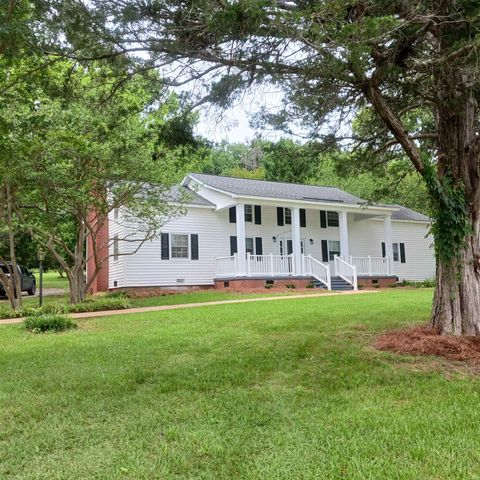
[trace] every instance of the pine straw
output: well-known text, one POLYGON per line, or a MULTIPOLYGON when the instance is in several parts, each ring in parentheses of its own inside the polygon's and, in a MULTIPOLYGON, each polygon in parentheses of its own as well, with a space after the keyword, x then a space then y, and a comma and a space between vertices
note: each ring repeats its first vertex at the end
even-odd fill
POLYGON ((422 355, 431 355, 443 357, 449 360, 462 361, 476 364, 480 364, 480 338, 473 336, 459 336, 447 335, 441 336, 433 330, 423 327, 416 327, 407 329, 388 332, 378 337, 374 345, 378 350, 393 352, 399 354, 422 355))

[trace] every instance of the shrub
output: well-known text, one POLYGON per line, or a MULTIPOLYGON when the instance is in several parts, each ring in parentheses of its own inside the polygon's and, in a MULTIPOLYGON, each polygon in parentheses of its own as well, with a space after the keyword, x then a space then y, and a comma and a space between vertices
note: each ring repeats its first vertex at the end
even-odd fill
POLYGON ((266 284, 265 287, 266 289, 270 289, 274 287, 273 286, 272 284, 266 284))
POLYGON ((314 288, 314 286, 313 282, 308 283, 305 287, 306 288, 310 289, 314 288))
POLYGON ((285 284, 286 288, 291 289, 295 289, 296 287, 296 285, 294 284, 286 284, 286 286, 285 284))
POLYGON ((69 313, 91 312, 107 310, 111 310, 126 309, 131 307, 131 303, 129 299, 125 297, 117 298, 112 298, 105 296, 102 297, 94 298, 78 304, 74 304, 66 305, 69 313))
POLYGON ((422 288, 434 288, 436 285, 436 280, 434 279, 427 279, 423 281, 411 281, 403 279, 400 285, 405 287, 422 288))
POLYGON ((105 293, 102 298, 106 298, 121 299, 130 298, 130 295, 125 291, 114 291, 105 293))
POLYGON ((51 314, 38 314, 36 315, 27 317, 24 321, 24 326, 27 331, 34 333, 58 332, 78 327, 75 321, 65 315, 51 314))

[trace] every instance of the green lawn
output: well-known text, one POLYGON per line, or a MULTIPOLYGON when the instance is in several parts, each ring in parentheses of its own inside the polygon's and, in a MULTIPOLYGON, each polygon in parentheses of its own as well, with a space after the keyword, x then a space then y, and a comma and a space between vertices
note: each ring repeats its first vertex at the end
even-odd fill
MULTIPOLYGON (((132 307, 142 307, 185 304, 190 303, 220 301, 247 298, 254 298, 276 296, 316 294, 320 294, 325 291, 317 289, 311 289, 298 291, 294 289, 286 291, 272 291, 265 289, 265 292, 255 293, 250 293, 209 290, 186 293, 168 294, 143 298, 135 298, 131 299, 131 303, 132 307)), ((69 303, 68 293, 61 295, 52 295, 44 296, 43 303, 69 303)), ((37 306, 39 302, 38 297, 30 297, 23 294, 23 306, 37 306)), ((8 300, 2 299, 0 305, 8 305, 8 300)))
POLYGON ((403 357, 374 350, 371 345, 375 335, 383 330, 424 322, 428 317, 432 294, 431 290, 391 290, 369 294, 204 307, 197 310, 167 311, 81 321, 79 330, 59 335, 27 335, 19 325, 3 326, 0 331, 0 478, 8 479, 304 479, 475 479, 480 471, 480 383, 477 378, 449 367, 445 373, 438 360, 403 357))
MULTIPOLYGON (((68 292, 69 286, 68 280, 66 276, 62 277, 59 276, 58 272, 54 271, 48 271, 43 274, 43 288, 60 288, 64 289, 68 292)), ((31 271, 35 274, 37 285, 37 290, 39 287, 40 280, 39 276, 39 272, 36 270, 31 271)))

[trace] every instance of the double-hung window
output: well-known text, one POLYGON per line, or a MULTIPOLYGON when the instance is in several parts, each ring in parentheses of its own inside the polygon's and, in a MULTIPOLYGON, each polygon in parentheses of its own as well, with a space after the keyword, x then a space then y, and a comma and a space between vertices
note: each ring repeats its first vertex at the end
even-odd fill
POLYGON ((184 234, 171 234, 171 257, 174 258, 183 258, 181 259, 189 258, 189 236, 184 234))
POLYGON ((333 261, 335 256, 340 256, 340 241, 334 240, 330 240, 328 241, 329 261, 333 261))
POLYGON ((399 262, 400 258, 400 254, 399 245, 398 243, 393 243, 392 245, 393 257, 393 261, 395 262, 399 262))
POLYGON ((253 206, 251 205, 245 204, 244 208, 244 212, 245 222, 253 222, 253 206))
POLYGON ((334 211, 327 211, 327 223, 329 227, 338 227, 339 225, 339 219, 338 212, 334 211))
POLYGON ((291 213, 291 209, 289 208, 285 208, 284 211, 284 221, 285 225, 291 225, 291 220, 292 218, 291 213))
POLYGON ((253 255, 255 254, 254 247, 254 238, 248 238, 248 237, 244 240, 246 240, 246 253, 251 253, 249 254, 253 255))

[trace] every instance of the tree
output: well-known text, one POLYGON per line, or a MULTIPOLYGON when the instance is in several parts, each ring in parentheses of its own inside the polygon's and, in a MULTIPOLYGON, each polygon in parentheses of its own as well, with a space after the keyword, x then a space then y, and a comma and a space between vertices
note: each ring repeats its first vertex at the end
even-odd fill
POLYGON ((105 261, 99 254, 99 248, 110 248, 111 238, 102 244, 97 240, 100 231, 110 212, 121 207, 125 212, 123 218, 127 221, 133 217, 141 219, 137 232, 118 240, 134 244, 137 250, 146 241, 154 237, 165 220, 178 211, 178 207, 168 205, 167 193, 179 174, 173 169, 178 157, 171 145, 163 145, 158 133, 179 108, 175 98, 159 103, 158 98, 158 77, 153 73, 146 77, 138 77, 118 88, 113 99, 110 95, 111 70, 95 64, 86 67, 70 62, 63 62, 50 69, 46 84, 36 92, 32 115, 21 118, 21 124, 14 132, 22 146, 16 156, 22 167, 16 179, 22 187, 22 197, 16 209, 23 228, 27 230, 35 241, 46 248, 66 273, 70 284, 70 299, 72 303, 82 302, 90 285, 105 261), (91 257, 96 268, 86 283, 85 279, 85 267, 91 257), (93 248, 86 257, 85 248, 88 237, 92 239, 93 248), (74 245, 72 249, 71 229, 66 227, 75 224, 74 245))
POLYGON ((298 121, 316 137, 329 125, 335 124, 337 136, 352 138, 341 126, 362 109, 372 112, 378 128, 362 138, 352 139, 377 152, 402 151, 423 180, 431 203, 437 262, 437 284, 430 325, 441 333, 480 335, 480 183, 479 160, 480 141, 478 106, 479 89, 478 34, 480 7, 478 1, 456 0, 419 0, 415 2, 371 0, 291 0, 241 0, 229 2, 176 0, 119 2, 92 0, 89 4, 88 19, 97 23, 90 31, 93 36, 101 32, 104 42, 93 42, 94 50, 85 49, 83 55, 106 58, 144 51, 150 54, 149 60, 139 60, 141 68, 172 64, 170 84, 203 79, 210 87, 207 99, 225 106, 256 81, 274 83, 285 91, 284 110, 278 115, 266 114, 266 118, 280 127, 298 121))

